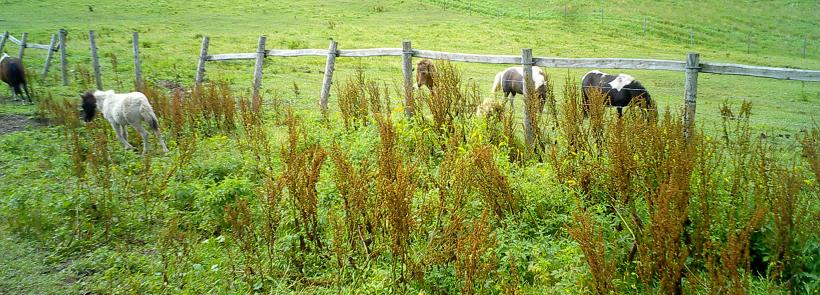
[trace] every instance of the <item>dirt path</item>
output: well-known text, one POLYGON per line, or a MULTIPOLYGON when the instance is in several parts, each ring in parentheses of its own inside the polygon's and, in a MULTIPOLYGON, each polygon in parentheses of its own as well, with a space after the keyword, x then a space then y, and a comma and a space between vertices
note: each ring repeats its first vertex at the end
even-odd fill
POLYGON ((30 127, 40 127, 44 125, 36 121, 30 119, 25 116, 14 114, 0 114, 0 135, 25 130, 30 127))

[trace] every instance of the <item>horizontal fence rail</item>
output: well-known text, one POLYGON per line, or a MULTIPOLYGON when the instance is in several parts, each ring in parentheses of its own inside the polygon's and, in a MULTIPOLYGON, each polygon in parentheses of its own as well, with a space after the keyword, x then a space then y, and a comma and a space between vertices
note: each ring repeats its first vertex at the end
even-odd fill
MULTIPOLYGON (((548 68, 582 68, 615 69, 650 70, 685 71, 686 63, 682 61, 649 59, 613 58, 573 58, 533 57, 533 65, 548 68)), ((767 67, 720 63, 700 63, 700 73, 735 75, 815 82, 820 82, 820 71, 797 69, 767 67)), ((520 65, 522 60, 521 56, 507 55, 491 55, 456 53, 414 49, 411 57, 445 60, 460 62, 475 63, 520 65)), ((336 50, 335 54, 339 57, 361 57, 402 56, 403 52, 402 48, 371 48, 369 49, 358 49, 336 50)), ((306 49, 284 50, 266 50, 265 57, 327 56, 329 52, 325 49, 306 49)), ((206 57, 206 61, 252 60, 257 58, 257 53, 231 53, 210 55, 206 57)))
POLYGON ((734 64, 714 63, 700 63, 701 68, 699 72, 706 73, 736 75, 771 78, 814 82, 820 82, 820 71, 783 68, 764 67, 734 64))
MULTIPOLYGON (((26 42, 25 47, 27 48, 31 48, 45 50, 58 51, 59 49, 59 43, 54 46, 46 45, 42 44, 30 43, 26 42)), ((19 46, 22 45, 22 41, 18 39, 13 36, 9 35, 8 41, 9 41, 19 46)), ((0 41, 4 40, 2 35, 0 35, 0 36, 0 41)))

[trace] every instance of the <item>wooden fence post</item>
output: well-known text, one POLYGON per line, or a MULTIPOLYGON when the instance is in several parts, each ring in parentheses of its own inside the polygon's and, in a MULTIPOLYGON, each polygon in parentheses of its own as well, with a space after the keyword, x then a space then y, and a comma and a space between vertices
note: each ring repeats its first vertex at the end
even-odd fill
POLYGON ((136 91, 142 91, 143 89, 142 81, 141 62, 139 54, 139 36, 138 32, 132 32, 132 39, 134 62, 135 79, 134 83, 136 91))
POLYGON ((335 59, 337 55, 337 42, 331 39, 328 52, 326 65, 321 93, 320 100, 320 107, 323 114, 326 114, 328 111, 328 102, 332 80, 333 72, 335 68, 335 59))
POLYGON ((59 42, 60 42, 59 46, 60 52, 61 74, 63 82, 63 86, 67 86, 69 84, 68 80, 67 65, 67 60, 66 43, 65 38, 68 32, 64 29, 60 29, 59 34, 59 42))
POLYGON ((647 20, 645 15, 643 18, 643 32, 645 36, 647 32, 647 20))
POLYGON ((3 49, 5 45, 5 44, 9 37, 9 32, 7 31, 5 31, 3 35, 2 40, 0 40, 0 52, 1 54, 3 49))
POLYGON ((693 30, 694 29, 690 28, 690 48, 694 48, 694 35, 693 30))
POLYGON ((685 109, 683 114, 684 136, 688 139, 691 131, 691 127, 694 125, 696 110, 697 87, 698 73, 700 69, 699 57, 699 53, 688 53, 686 62, 685 75, 685 96, 684 94, 685 109))
POLYGON ((19 46, 18 58, 21 60, 23 60, 24 54, 25 49, 27 45, 27 33, 23 31, 21 39, 21 42, 19 46))
POLYGON ((196 85, 201 84, 204 78, 206 61, 208 50, 209 40, 209 36, 204 36, 201 45, 201 47, 195 80, 196 85))
POLYGON ((42 79, 45 79, 47 76, 53 55, 54 51, 56 51, 55 45, 57 37, 55 34, 52 34, 48 50, 47 56, 45 60, 45 63, 42 75, 42 79))
POLYGON ((259 92, 263 71, 264 60, 266 55, 266 36, 259 36, 258 44, 257 53, 255 64, 254 77, 252 97, 255 98, 259 96, 259 92))
POLYGON ((101 71, 99 62, 98 57, 94 31, 90 29, 89 33, 90 49, 91 51, 92 63, 94 71, 96 86, 98 90, 103 90, 103 87, 101 77, 101 71))
POLYGON ((528 116, 529 105, 529 101, 528 97, 534 89, 533 85, 532 68, 533 63, 532 58, 532 51, 530 48, 522 49, 522 62, 524 84, 522 88, 523 92, 522 96, 524 99, 524 124, 525 142, 531 150, 534 146, 534 136, 533 127, 528 116))
POLYGON ((807 40, 805 36, 803 39, 802 54, 802 58, 806 59, 806 54, 807 40))
POLYGON ((412 58, 413 52, 411 42, 412 41, 406 40, 402 44, 403 53, 402 58, 403 63, 402 66, 404 83, 405 99, 405 113, 408 117, 412 117, 414 115, 413 88, 412 73, 413 75, 412 62, 412 58))

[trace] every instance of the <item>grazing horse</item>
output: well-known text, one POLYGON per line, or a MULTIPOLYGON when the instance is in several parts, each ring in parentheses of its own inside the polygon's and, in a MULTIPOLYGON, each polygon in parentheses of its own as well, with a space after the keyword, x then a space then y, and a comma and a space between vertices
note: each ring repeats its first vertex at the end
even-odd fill
POLYGON ((427 59, 423 59, 417 64, 416 71, 416 87, 419 88, 423 85, 432 91, 435 85, 434 80, 434 76, 437 72, 434 64, 431 60, 427 59))
POLYGON ((126 125, 130 125, 141 134, 143 142, 143 154, 147 153, 148 149, 148 134, 141 124, 142 121, 147 122, 163 148, 163 152, 167 153, 168 149, 165 144, 162 136, 159 131, 158 120, 148 100, 144 94, 139 92, 135 92, 122 94, 117 94, 110 90, 108 91, 101 91, 87 92, 81 95, 84 114, 84 120, 88 122, 92 121, 95 116, 98 109, 100 109, 104 117, 108 120, 115 132, 118 139, 126 149, 135 149, 127 140, 127 134, 126 125))
POLYGON ((587 73, 582 77, 583 112, 586 117, 589 107, 589 96, 596 92, 600 92, 605 96, 607 105, 617 107, 619 117, 622 116, 622 108, 628 105, 634 99, 644 99, 646 109, 654 109, 651 98, 647 90, 640 83, 631 76, 626 74, 612 75, 593 70, 587 73))
MULTIPOLYGON (((514 98, 516 94, 523 94, 524 82, 523 67, 510 67, 496 74, 491 91, 493 93, 499 90, 503 91, 505 99, 509 100, 512 107, 514 98), (512 94, 512 99, 508 99, 510 94, 512 94)), ((532 66, 532 77, 540 103, 541 111, 543 108, 547 98, 547 85, 548 81, 545 72, 540 68, 536 66, 532 66)))
POLYGON ((8 84, 12 88, 14 100, 16 100, 18 96, 23 97, 23 91, 25 91, 26 97, 31 104, 31 97, 25 75, 25 69, 20 59, 13 57, 11 57, 4 52, 0 58, 0 80, 8 84))

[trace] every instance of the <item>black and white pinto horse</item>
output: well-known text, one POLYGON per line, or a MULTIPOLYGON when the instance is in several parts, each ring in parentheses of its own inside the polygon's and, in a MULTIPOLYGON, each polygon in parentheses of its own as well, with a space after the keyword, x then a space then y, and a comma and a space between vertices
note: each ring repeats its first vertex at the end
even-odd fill
POLYGON ((127 140, 127 125, 131 125, 136 130, 140 133, 143 143, 143 154, 147 153, 148 149, 148 135, 141 123, 144 121, 148 123, 163 149, 163 152, 167 153, 168 149, 159 130, 158 121, 156 116, 147 98, 143 93, 137 92, 118 94, 110 90, 108 91, 101 91, 87 92, 81 95, 85 121, 89 122, 93 120, 98 109, 102 112, 103 116, 108 120, 115 132, 119 141, 127 149, 135 149, 127 140))
POLYGON ((26 80, 25 68, 24 68, 21 60, 15 57, 11 57, 4 52, 0 58, 0 79, 11 87, 13 92, 13 99, 16 100, 20 97, 23 97, 23 91, 25 91, 25 98, 31 103, 31 97, 26 80))
MULTIPOLYGON (((516 94, 523 94, 524 84, 523 67, 519 66, 520 67, 510 67, 496 74, 492 88, 490 93, 495 93, 499 90, 503 91, 505 100, 510 100, 511 107, 516 94), (510 94, 512 95, 512 99, 509 98, 510 94)), ((547 80, 546 73, 540 68, 536 66, 532 66, 532 76, 533 82, 536 92, 539 97, 540 107, 542 111, 547 98, 547 80)))
POLYGON ((653 103, 649 94, 642 84, 631 76, 626 74, 612 75, 595 70, 585 73, 582 79, 583 109, 584 116, 586 116, 589 108, 589 96, 596 92, 602 93, 606 99, 605 104, 613 107, 617 107, 619 117, 622 116, 622 108, 627 106, 632 101, 638 99, 643 99, 644 103, 644 107, 650 110, 654 110, 653 103))

